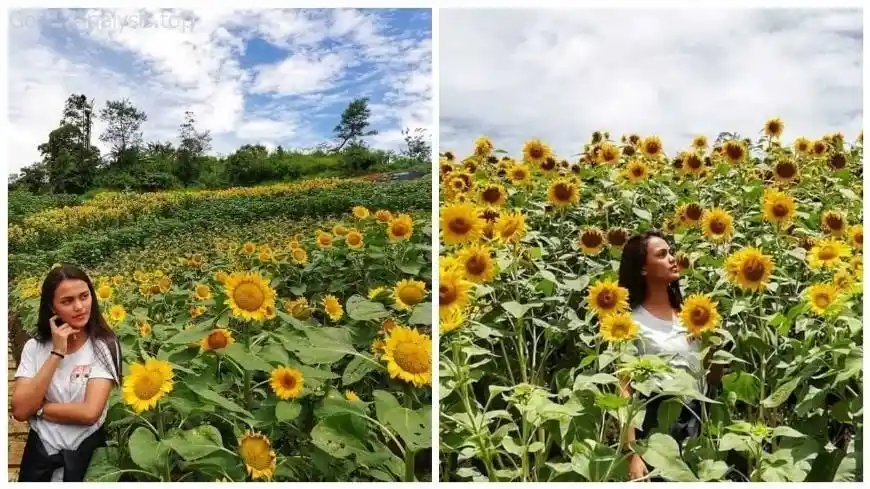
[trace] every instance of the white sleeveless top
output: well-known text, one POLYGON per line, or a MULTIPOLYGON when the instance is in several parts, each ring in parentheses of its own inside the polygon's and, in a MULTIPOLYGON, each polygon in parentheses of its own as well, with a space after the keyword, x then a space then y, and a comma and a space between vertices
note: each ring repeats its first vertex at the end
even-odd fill
POLYGON ((671 321, 664 320, 652 314, 641 305, 640 305, 631 312, 632 319, 638 323, 641 337, 638 346, 641 354, 659 355, 663 354, 668 357, 672 365, 685 370, 698 380, 698 389, 703 394, 705 388, 700 360, 698 355, 700 351, 699 342, 689 343, 686 329, 681 326, 679 318, 675 313, 671 321))

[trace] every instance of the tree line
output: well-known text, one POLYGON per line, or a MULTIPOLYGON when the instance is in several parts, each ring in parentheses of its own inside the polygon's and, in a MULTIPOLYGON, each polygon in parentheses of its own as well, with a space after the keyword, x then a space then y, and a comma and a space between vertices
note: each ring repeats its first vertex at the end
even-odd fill
POLYGON ((403 130, 406 147, 397 153, 369 147, 364 138, 378 133, 369 127, 370 110, 367 98, 358 98, 350 102, 333 131, 335 141, 325 142, 310 150, 287 150, 280 146, 272 151, 262 145, 243 145, 227 156, 208 155, 212 141, 210 131, 198 131, 193 111, 186 111, 179 128, 177 141, 145 141, 141 127, 149 117, 128 99, 110 100, 99 111, 85 94, 73 93, 66 99, 58 127, 50 132, 46 141, 37 147, 42 159, 9 176, 9 190, 23 190, 35 193, 83 194, 95 188, 146 191, 190 187, 220 188, 294 179, 306 176, 337 176, 376 170, 397 169, 427 165, 431 157, 431 145, 425 130, 403 130), (109 147, 104 155, 94 143, 93 127, 95 117, 105 123, 105 129, 97 138, 109 147))

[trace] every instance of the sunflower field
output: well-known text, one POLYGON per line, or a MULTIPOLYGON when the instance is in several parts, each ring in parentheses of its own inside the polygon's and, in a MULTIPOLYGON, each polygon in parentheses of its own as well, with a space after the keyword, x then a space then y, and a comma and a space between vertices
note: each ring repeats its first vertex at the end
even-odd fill
POLYGON ((863 285, 862 170, 863 134, 848 142, 842 133, 782 141, 783 120, 768 120, 754 138, 723 132, 712 141, 700 134, 676 154, 666 155, 660 137, 631 134, 612 140, 608 132, 593 132, 576 160, 561 159, 540 138, 526 141, 521 155, 511 156, 484 136, 475 141, 473 153, 464 158, 441 153, 439 294, 440 338, 440 479, 446 481, 627 481, 630 452, 639 454, 652 471, 644 478, 674 481, 862 481, 863 381, 863 285), (627 291, 617 284, 621 247, 631 235, 651 229, 663 231, 678 259, 683 299, 679 322, 692 341, 700 341, 702 373, 719 374, 719 381, 700 380, 654 355, 641 355, 637 349, 638 327, 628 312, 627 291), (702 400, 702 434, 679 445, 666 429, 686 402, 702 400), (658 412, 659 427, 644 440, 622 442, 627 420, 639 427, 650 399, 667 397, 658 412), (632 398, 619 396, 620 378, 631 382, 632 398))
POLYGON ((10 308, 31 335, 36 319, 45 256, 82 265, 93 279, 103 315, 120 338, 124 358, 122 386, 111 394, 106 424, 109 446, 96 452, 88 474, 88 481, 431 481, 431 251, 430 184, 426 179, 395 183, 329 180, 287 184, 279 188, 230 189, 221 193, 170 195, 115 194, 81 204, 89 209, 55 208, 26 216, 17 224, 34 248, 21 245, 11 256, 10 308), (60 215, 65 226, 53 224, 60 215))

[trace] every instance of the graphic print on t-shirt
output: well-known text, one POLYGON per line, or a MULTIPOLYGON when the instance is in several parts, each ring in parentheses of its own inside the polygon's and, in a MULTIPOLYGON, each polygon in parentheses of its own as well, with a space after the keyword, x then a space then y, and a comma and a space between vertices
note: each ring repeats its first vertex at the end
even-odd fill
POLYGON ((71 387, 77 384, 81 386, 86 385, 89 379, 90 367, 87 363, 83 365, 76 365, 72 370, 70 374, 70 385, 71 387))

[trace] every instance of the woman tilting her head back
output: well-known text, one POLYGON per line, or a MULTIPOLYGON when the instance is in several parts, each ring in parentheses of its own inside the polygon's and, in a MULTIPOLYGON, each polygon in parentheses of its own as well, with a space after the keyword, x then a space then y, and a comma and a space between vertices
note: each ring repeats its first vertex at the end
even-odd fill
MULTIPOLYGON (((657 231, 649 231, 629 239, 624 246, 619 271, 619 285, 628 290, 628 300, 632 318, 639 326, 639 338, 638 346, 640 354, 665 355, 672 366, 686 370, 698 380, 698 390, 704 393, 703 371, 698 355, 700 347, 697 341, 693 341, 677 319, 683 299, 679 284, 679 268, 673 252, 664 235, 657 231)), ((664 430, 681 445, 686 438, 698 436, 700 432, 700 403, 694 399, 687 407, 683 407, 677 420, 664 430)), ((663 397, 648 402, 643 426, 634 426, 627 430, 627 442, 648 436, 657 424, 657 413, 663 397)), ((647 474, 647 467, 638 454, 632 454, 629 460, 629 474, 631 479, 638 479, 647 474)), ((632 394, 631 384, 623 380, 621 395, 629 398, 632 394)))
POLYGON ((50 481, 83 481, 94 451, 105 444, 105 435, 102 428, 107 409, 107 402, 111 389, 120 384, 121 352, 116 336, 106 323, 100 311, 92 282, 83 271, 73 265, 63 265, 52 270, 43 282, 37 326, 37 336, 25 344, 17 371, 11 403, 12 416, 18 421, 30 421, 30 430, 21 463, 19 482, 50 481))

